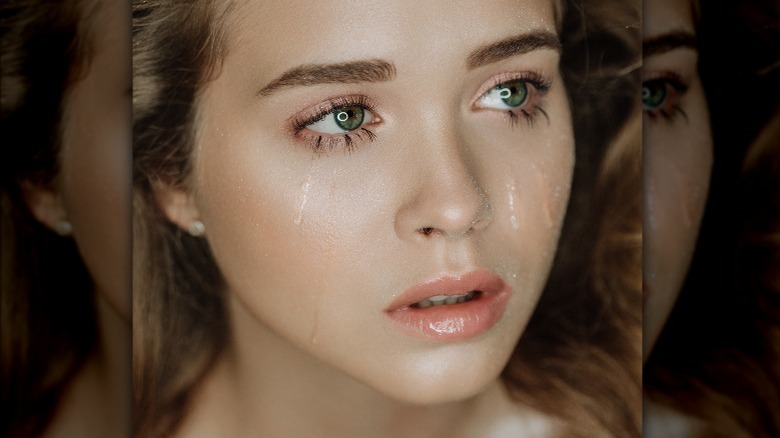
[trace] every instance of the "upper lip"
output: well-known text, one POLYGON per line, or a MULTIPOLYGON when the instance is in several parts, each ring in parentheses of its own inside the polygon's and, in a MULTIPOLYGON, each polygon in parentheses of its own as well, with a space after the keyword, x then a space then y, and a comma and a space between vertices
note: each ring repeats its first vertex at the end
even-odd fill
POLYGON ((507 288, 504 282, 497 274, 485 269, 478 269, 459 274, 444 274, 410 287, 403 292, 386 308, 386 312, 402 310, 428 298, 439 295, 461 295, 473 291, 477 291, 488 294, 497 293, 507 288))

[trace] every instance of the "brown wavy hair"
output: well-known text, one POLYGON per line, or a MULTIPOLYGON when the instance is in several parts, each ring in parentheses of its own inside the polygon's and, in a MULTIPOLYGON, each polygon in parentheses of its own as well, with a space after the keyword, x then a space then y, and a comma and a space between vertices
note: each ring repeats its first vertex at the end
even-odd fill
POLYGON ((0 6, 0 132, 2 138, 0 186, 0 335, 2 404, 0 408, 0 436, 36 436, 42 433, 50 422, 65 388, 93 350, 96 342, 96 324, 89 276, 72 239, 60 237, 37 221, 30 212, 24 197, 25 185, 52 187, 59 169, 58 156, 61 145, 63 115, 68 90, 87 71, 91 52, 89 21, 95 2, 84 0, 4 0, 0 6))
POLYGON ((780 275, 780 190, 776 189, 780 176, 780 152, 779 147, 780 115, 778 111, 751 148, 734 187, 738 197, 713 201, 704 215, 719 211, 728 219, 711 217, 696 253, 694 263, 675 307, 645 367, 645 389, 651 398, 696 421, 696 437, 775 437, 780 431, 780 275), (738 211, 738 217, 728 216, 731 209, 738 211))
POLYGON ((780 435, 780 187, 780 87, 780 19, 775 1, 753 1, 702 3, 699 30, 700 74, 708 101, 712 124, 714 162, 709 195, 692 264, 676 304, 645 367, 644 386, 650 398, 696 421, 697 436, 748 437, 774 437, 780 435), (723 71, 722 53, 733 53, 731 61, 736 67, 723 71), (744 84, 736 95, 723 88, 724 83, 744 84), (723 26, 730 26, 728 35, 722 32, 723 26), (746 46, 757 50, 744 51, 746 46))
MULTIPOLYGON (((637 162, 640 156, 637 124, 618 140, 614 138, 638 105, 640 42, 640 6, 638 1, 587 0, 570 1, 558 8, 563 48, 561 67, 569 91, 577 144, 574 187, 557 257, 547 289, 502 378, 516 399, 569 423, 577 434, 607 433, 616 436, 639 436, 641 425, 640 366, 641 294, 636 280, 641 250, 640 180, 637 162), (621 172, 631 173, 625 178, 615 177, 621 172), (616 219, 608 223, 601 220, 604 216, 616 219)), ((161 184, 188 187, 200 94, 206 83, 218 73, 227 46, 225 28, 232 18, 230 2, 136 0, 133 11, 134 61, 134 207, 133 312, 134 436, 165 436, 173 433, 186 415, 190 399, 230 338, 222 279, 205 240, 192 237, 166 220, 156 203, 155 190, 161 184)))

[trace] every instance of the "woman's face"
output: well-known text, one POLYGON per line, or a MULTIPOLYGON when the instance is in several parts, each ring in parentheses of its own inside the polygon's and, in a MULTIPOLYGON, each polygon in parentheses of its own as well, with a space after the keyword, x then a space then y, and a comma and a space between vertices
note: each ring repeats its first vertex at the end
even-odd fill
POLYGON ((645 3, 644 30, 643 105, 645 109, 644 136, 645 189, 644 248, 644 295, 645 303, 643 341, 644 358, 649 354, 670 312, 685 278, 693 252, 707 196, 712 158, 712 144, 707 107, 697 71, 697 55, 690 3, 667 0, 657 0, 645 3))
POLYGON ((558 67, 559 55, 553 9, 550 1, 410 2, 322 1, 310 4, 275 1, 239 1, 228 22, 228 52, 216 78, 207 85, 199 105, 198 134, 187 214, 167 213, 183 227, 196 218, 205 223, 207 239, 228 286, 233 331, 239 357, 258 346, 270 335, 386 395, 409 402, 432 403, 473 396, 498 377, 534 309, 550 269, 568 199, 573 162, 574 142, 565 88, 558 67), (442 295, 471 301, 426 307, 442 295))

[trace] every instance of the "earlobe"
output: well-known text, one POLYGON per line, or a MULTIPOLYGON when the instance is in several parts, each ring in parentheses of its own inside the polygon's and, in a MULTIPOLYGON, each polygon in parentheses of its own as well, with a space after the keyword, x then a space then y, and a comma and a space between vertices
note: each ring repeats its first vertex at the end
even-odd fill
POLYGON ((164 183, 160 183, 155 186, 154 193, 158 205, 169 221, 196 237, 201 236, 205 233, 205 225, 199 219, 199 212, 196 206, 192 195, 183 189, 178 187, 174 187, 164 183))
POLYGON ((69 236, 72 232, 72 225, 68 220, 68 216, 63 203, 61 195, 55 188, 33 183, 29 181, 24 181, 21 185, 22 190, 25 201, 30 211, 36 220, 51 230, 62 236, 69 236))

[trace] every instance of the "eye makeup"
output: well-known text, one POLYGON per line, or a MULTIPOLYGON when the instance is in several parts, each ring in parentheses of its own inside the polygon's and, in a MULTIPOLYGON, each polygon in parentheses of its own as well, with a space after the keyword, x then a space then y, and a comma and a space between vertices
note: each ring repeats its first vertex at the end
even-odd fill
MULTIPOLYGON (((317 154, 340 150, 351 153, 363 144, 373 142, 377 136, 373 129, 382 122, 373 100, 365 95, 355 94, 332 98, 303 111, 288 120, 289 130, 294 139, 308 147, 317 154)), ((552 87, 552 80, 536 72, 530 71, 502 73, 492 77, 480 87, 476 96, 471 103, 472 110, 480 112, 486 110, 502 114, 513 128, 522 121, 532 126, 541 114, 549 121, 549 116, 542 106, 543 98, 552 87)))
POLYGON ((549 121, 549 116, 542 106, 542 100, 552 86, 552 80, 534 71, 517 72, 503 73, 493 77, 483 86, 478 90, 478 96, 471 105, 475 110, 490 110, 502 112, 513 127, 520 122, 525 122, 532 127, 540 113, 549 121))
POLYGON ((289 120, 293 137, 309 147, 316 153, 325 153, 339 149, 351 152, 363 142, 371 142, 377 137, 371 129, 382 121, 376 114, 375 106, 366 95, 349 95, 330 99, 298 114, 289 120))
POLYGON ((665 71, 651 76, 643 81, 642 86, 642 105, 644 111, 652 122, 661 120, 671 123, 678 117, 682 117, 687 121, 688 117, 681 105, 680 101, 688 90, 689 86, 687 82, 677 73, 669 71, 665 71))

